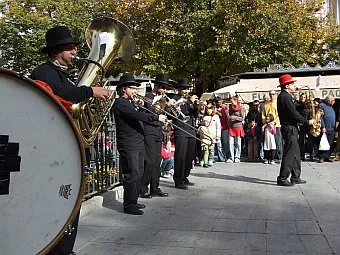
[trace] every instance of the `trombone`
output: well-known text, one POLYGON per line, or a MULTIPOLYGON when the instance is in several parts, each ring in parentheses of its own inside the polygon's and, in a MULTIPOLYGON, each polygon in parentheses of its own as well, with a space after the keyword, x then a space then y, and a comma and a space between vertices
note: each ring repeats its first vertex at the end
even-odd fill
MULTIPOLYGON (((186 125, 196 131, 197 134, 198 130, 198 129, 190 125, 184 121, 180 119, 174 115, 166 111, 162 108, 161 108, 159 104, 155 104, 152 99, 146 97, 138 94, 136 93, 134 96, 134 97, 150 104, 151 105, 156 106, 156 111, 158 111, 159 112, 155 114, 159 114, 162 113, 175 119, 186 125)), ((204 141, 193 135, 182 128, 172 123, 171 124, 172 126, 180 130, 199 141, 209 146, 211 145, 204 142, 204 141)), ((142 106, 138 106, 141 108, 151 113, 156 113, 142 106)), ((176 110, 175 109, 171 108, 170 109, 172 112, 176 110)), ((209 135, 209 137, 211 141, 213 140, 209 135)))

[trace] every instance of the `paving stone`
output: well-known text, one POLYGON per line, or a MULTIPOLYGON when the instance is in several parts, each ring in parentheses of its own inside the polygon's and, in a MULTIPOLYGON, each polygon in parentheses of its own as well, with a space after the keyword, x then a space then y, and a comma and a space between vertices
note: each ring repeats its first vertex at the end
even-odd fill
POLYGON ((340 209, 340 180, 339 162, 331 164, 322 164, 302 162, 302 178, 307 180, 307 184, 290 187, 282 187, 275 185, 280 165, 265 165, 261 163, 252 163, 228 164, 221 162, 210 168, 195 168, 189 178, 197 184, 187 190, 175 190, 172 178, 162 178, 160 182, 162 191, 170 193, 168 198, 138 199, 146 205, 145 214, 140 216, 122 214, 122 201, 119 197, 117 201, 106 201, 100 208, 95 207, 81 217, 75 249, 78 255, 116 255, 144 254, 199 255, 261 255, 304 254, 313 255, 340 254, 340 221, 338 216, 340 209))

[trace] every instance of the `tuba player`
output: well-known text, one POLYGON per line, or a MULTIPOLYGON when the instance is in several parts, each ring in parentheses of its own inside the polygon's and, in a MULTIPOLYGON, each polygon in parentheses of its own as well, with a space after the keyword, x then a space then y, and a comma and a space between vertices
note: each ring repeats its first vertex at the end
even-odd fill
MULTIPOLYGON (((72 62, 77 53, 77 46, 79 42, 73 39, 69 28, 65 26, 59 26, 50 29, 45 33, 46 46, 40 50, 42 53, 47 54, 48 58, 46 62, 41 64, 34 69, 30 76, 31 79, 41 81, 47 83, 50 87, 54 94, 72 103, 77 103, 92 97, 100 98, 104 100, 108 97, 109 93, 107 89, 100 87, 76 87, 74 83, 71 80, 68 70, 72 65, 72 62)), ((73 247, 75 242, 79 217, 79 211, 72 224, 73 230, 70 235, 65 235, 49 254, 50 255, 62 255, 75 254, 73 251, 73 247)))

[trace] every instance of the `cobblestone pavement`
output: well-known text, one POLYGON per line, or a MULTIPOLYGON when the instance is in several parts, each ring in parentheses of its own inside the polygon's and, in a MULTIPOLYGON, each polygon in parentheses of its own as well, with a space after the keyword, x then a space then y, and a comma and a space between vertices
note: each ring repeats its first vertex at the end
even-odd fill
POLYGON ((339 162, 323 163, 302 162, 302 179, 307 180, 307 184, 284 187, 275 185, 280 165, 272 165, 242 162, 238 164, 215 163, 213 167, 207 168, 195 167, 189 179, 197 184, 186 191, 175 189, 172 179, 161 179, 161 190, 170 194, 167 198, 138 199, 146 205, 144 216, 123 215, 121 199, 109 202, 104 201, 103 206, 91 210, 88 214, 81 217, 75 249, 78 255, 93 254, 97 255, 130 254, 146 255, 161 254, 178 255, 197 254, 201 255, 240 254, 340 254, 340 166, 339 162))

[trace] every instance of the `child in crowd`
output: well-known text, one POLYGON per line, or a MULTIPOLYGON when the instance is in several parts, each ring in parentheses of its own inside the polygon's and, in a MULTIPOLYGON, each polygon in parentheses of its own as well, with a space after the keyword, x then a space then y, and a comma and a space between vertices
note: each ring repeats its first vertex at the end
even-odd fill
POLYGON ((275 140, 276 130, 276 125, 274 121, 274 117, 272 114, 268 114, 266 118, 266 122, 262 127, 262 132, 264 136, 264 147, 263 145, 264 151, 264 158, 268 161, 264 161, 264 163, 273 164, 275 164, 274 159, 276 152, 276 144, 275 140))
POLYGON ((161 153, 162 159, 161 168, 160 166, 161 175, 162 177, 167 178, 171 177, 172 174, 173 176, 174 170, 174 154, 175 148, 174 143, 171 142, 171 135, 169 134, 165 134, 165 138, 162 144, 161 153))
POLYGON ((248 152, 247 161, 251 161, 250 162, 259 160, 259 153, 261 134, 262 130, 260 126, 258 126, 255 120, 256 119, 251 118, 249 119, 248 120, 248 125, 247 125, 245 134, 248 142, 248 146, 247 150, 248 152))
POLYGON ((206 112, 206 116, 203 118, 209 122, 209 126, 210 136, 212 139, 212 144, 211 148, 208 162, 209 166, 212 166, 215 161, 214 159, 215 157, 215 151, 217 154, 218 158, 221 163, 225 160, 222 150, 221 139, 221 124, 220 119, 216 112, 216 108, 215 105, 210 104, 212 105, 208 105, 206 112))
POLYGON ((211 152, 212 146, 212 140, 210 136, 210 127, 209 129, 210 124, 208 120, 206 119, 205 118, 202 122, 202 124, 198 129, 197 133, 198 133, 201 140, 201 161, 203 161, 203 167, 208 167, 209 165, 209 156, 211 152))
MULTIPOLYGON (((202 122, 206 113, 206 105, 207 105, 206 101, 204 102, 200 102, 198 106, 198 114, 196 118, 194 120, 194 126, 197 130, 202 124, 202 122)), ((204 164, 201 165, 201 154, 202 156, 201 147, 201 142, 197 139, 196 139, 195 158, 195 166, 201 166, 204 164)), ((200 138, 199 134, 197 132, 196 137, 199 138, 200 138)))

